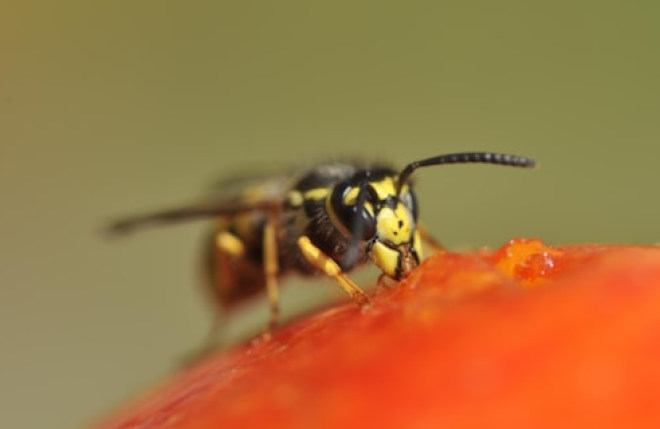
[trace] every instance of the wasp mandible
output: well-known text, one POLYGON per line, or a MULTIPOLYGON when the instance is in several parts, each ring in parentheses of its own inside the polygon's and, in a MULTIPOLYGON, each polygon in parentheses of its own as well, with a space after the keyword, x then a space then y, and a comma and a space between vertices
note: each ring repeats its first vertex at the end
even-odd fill
POLYGON ((397 280, 406 278, 422 259, 421 241, 425 241, 435 248, 442 248, 419 223, 419 206, 409 177, 420 167, 462 163, 484 163, 518 167, 533 167, 536 163, 532 159, 514 155, 485 152, 468 152, 441 155, 409 163, 401 171, 385 165, 354 162, 332 162, 315 165, 297 174, 270 177, 243 184, 237 194, 170 210, 132 217, 110 225, 111 233, 126 233, 146 226, 179 222, 202 218, 215 218, 217 223, 208 243, 207 284, 215 303, 224 310, 266 288, 270 306, 269 332, 279 321, 279 278, 287 272, 297 272, 305 275, 323 273, 335 280, 361 308, 370 303, 369 296, 345 274, 370 260, 382 271, 382 275, 397 280))

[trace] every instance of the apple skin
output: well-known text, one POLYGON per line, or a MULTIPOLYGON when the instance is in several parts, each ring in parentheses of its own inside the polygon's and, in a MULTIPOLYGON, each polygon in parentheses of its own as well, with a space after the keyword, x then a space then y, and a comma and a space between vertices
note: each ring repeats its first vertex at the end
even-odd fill
POLYGON ((390 428, 659 428, 660 420, 660 247, 589 245, 550 247, 535 239, 514 239, 499 249, 465 253, 442 252, 429 257, 405 281, 376 289, 370 309, 362 312, 351 302, 307 316, 276 331, 270 340, 254 342, 208 356, 94 426, 98 429, 157 428, 390 428))

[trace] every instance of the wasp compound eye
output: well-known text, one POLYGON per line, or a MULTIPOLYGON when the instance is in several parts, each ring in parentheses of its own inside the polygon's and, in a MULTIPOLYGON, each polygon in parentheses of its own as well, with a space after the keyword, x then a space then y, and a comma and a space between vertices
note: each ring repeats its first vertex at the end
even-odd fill
POLYGON ((375 220, 372 203, 367 203, 369 192, 367 186, 354 187, 356 186, 345 185, 347 186, 339 186, 334 189, 331 196, 331 207, 338 220, 346 231, 359 240, 368 240, 374 236, 375 232, 375 220))

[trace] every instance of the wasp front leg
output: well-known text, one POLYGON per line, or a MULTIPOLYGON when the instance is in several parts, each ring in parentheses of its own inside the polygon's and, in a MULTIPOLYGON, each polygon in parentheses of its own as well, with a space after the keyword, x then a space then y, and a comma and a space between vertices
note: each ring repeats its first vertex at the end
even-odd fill
POLYGON ((323 272, 330 277, 336 280, 355 302, 363 309, 370 304, 370 297, 363 291, 344 274, 338 264, 312 243, 308 237, 303 236, 298 239, 298 246, 302 253, 310 264, 323 272))

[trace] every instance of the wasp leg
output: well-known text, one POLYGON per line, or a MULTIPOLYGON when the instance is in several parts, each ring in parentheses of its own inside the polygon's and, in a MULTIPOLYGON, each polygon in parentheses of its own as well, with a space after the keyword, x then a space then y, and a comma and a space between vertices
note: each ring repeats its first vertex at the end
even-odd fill
POLYGON ((434 253, 437 252, 445 251, 446 249, 439 241, 432 236, 424 226, 418 223, 417 227, 417 231, 418 231, 422 240, 431 248, 434 253))
POLYGON ((279 321, 279 287, 278 283, 279 267, 279 262, 277 244, 276 223, 270 217, 266 224, 263 233, 264 271, 266 282, 266 286, 270 307, 270 315, 268 329, 266 333, 266 337, 270 336, 270 331, 275 328, 279 321))
POLYGON ((298 239, 298 246, 305 258, 314 266, 336 280, 349 295, 361 308, 365 308, 370 302, 368 295, 364 292, 347 277, 342 271, 339 265, 332 259, 325 254, 317 247, 312 243, 308 237, 303 236, 298 239))

